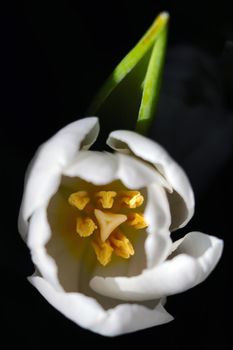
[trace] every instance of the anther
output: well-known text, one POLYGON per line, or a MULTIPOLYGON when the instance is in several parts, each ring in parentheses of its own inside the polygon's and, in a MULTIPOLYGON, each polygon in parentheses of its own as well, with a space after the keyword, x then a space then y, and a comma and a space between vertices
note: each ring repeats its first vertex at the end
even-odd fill
POLYGON ((112 208, 114 201, 115 196, 116 198, 117 193, 114 191, 98 191, 95 196, 98 198, 98 204, 99 202, 104 209, 108 209, 112 208))
POLYGON ((80 210, 83 210, 85 207, 90 201, 90 199, 87 192, 85 191, 79 191, 74 193, 73 193, 69 196, 68 200, 69 204, 70 204, 80 210))
POLYGON ((92 219, 88 217, 84 218, 80 217, 78 217, 76 223, 76 232, 82 237, 87 237, 91 235, 97 227, 92 219))
POLYGON ((102 242, 99 237, 97 238, 91 242, 98 260, 99 261, 101 265, 106 266, 111 260, 113 249, 110 244, 109 241, 102 242))
POLYGON ((144 214, 134 213, 130 213, 129 215, 128 213, 128 218, 127 223, 131 226, 132 226, 136 229, 142 229, 148 227, 148 225, 143 215, 144 214))
POLYGON ((134 250, 132 245, 128 238, 124 235, 118 230, 116 230, 109 238, 110 243, 112 247, 114 250, 115 254, 121 257, 126 259, 130 258, 130 256, 134 255, 134 250))
POLYGON ((122 204, 129 208, 133 209, 137 207, 141 206, 144 200, 144 199, 140 192, 138 191, 125 191, 123 192, 122 192, 120 201, 121 201, 122 204))

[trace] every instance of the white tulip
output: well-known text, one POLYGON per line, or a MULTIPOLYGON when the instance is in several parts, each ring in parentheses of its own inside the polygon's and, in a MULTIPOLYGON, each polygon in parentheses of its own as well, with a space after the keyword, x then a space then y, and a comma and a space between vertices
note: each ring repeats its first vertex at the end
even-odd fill
POLYGON ((19 218, 19 230, 30 250, 35 269, 35 274, 28 279, 51 305, 80 326, 106 336, 114 336, 170 322, 173 318, 164 308, 166 296, 185 291, 203 281, 215 267, 222 253, 223 242, 218 238, 197 232, 188 233, 185 237, 173 243, 171 239, 171 231, 184 226, 192 217, 194 210, 194 198, 190 184, 184 172, 160 145, 132 131, 113 131, 106 142, 116 153, 104 153, 88 150, 96 139, 99 131, 98 119, 94 117, 80 120, 65 127, 40 147, 30 165, 26 176, 24 193, 19 218))

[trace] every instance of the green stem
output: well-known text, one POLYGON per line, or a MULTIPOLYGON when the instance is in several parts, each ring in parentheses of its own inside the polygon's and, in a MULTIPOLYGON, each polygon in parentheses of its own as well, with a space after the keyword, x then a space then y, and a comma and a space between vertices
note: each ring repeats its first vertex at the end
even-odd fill
POLYGON ((166 26, 161 33, 154 45, 146 75, 144 82, 144 85, 142 97, 138 118, 136 124, 136 131, 141 134, 146 134, 153 120, 158 103, 163 70, 165 55, 167 39, 167 33, 168 31, 166 26))

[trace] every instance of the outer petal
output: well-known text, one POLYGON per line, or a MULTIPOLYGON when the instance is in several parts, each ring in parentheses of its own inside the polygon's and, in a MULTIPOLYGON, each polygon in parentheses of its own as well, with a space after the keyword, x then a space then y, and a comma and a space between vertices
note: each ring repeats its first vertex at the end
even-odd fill
POLYGON ((58 187, 60 180, 60 176, 63 170, 72 160, 77 154, 80 148, 88 149, 98 136, 99 128, 98 119, 95 117, 90 117, 71 123, 62 129, 40 147, 36 153, 28 169, 25 181, 25 188, 19 216, 19 230, 24 240, 26 237, 28 225, 28 220, 32 214, 38 207, 46 205, 50 197, 54 194, 58 187))
POLYGON ((181 168, 160 145, 153 141, 132 131, 120 130, 110 133, 107 143, 110 147, 120 152, 124 152, 128 149, 137 156, 152 164, 164 175, 170 186, 174 189, 175 193, 169 196, 170 205, 173 219, 172 225, 172 229, 185 226, 184 225, 189 221, 193 214, 194 210, 194 198, 192 188, 186 175, 181 168))
POLYGON ((216 237, 210 236, 197 232, 191 232, 185 236, 182 242, 181 241, 176 251, 177 255, 159 266, 149 270, 145 270, 141 275, 128 278, 123 277, 107 278, 97 277, 93 278, 90 284, 93 290, 101 294, 106 296, 123 300, 151 300, 182 292, 202 282, 210 273, 213 270, 221 256, 223 246, 223 242, 216 237))
POLYGON ((47 253, 45 245, 50 237, 51 233, 50 227, 48 223, 47 216, 46 208, 40 208, 35 211, 30 220, 28 234, 27 244, 31 251, 31 255, 33 263, 43 276, 58 290, 63 290, 58 280, 57 275, 57 266, 54 260, 47 253))
POLYGON ((162 301, 157 304, 153 309, 148 308, 142 305, 134 304, 121 304, 111 309, 105 310, 98 304, 96 300, 79 293, 70 293, 58 292, 44 279, 38 276, 33 276, 28 279, 39 291, 45 298, 45 299, 68 318, 79 325, 100 334, 107 336, 114 336, 135 331, 169 322, 174 318, 166 312, 162 305, 162 301))

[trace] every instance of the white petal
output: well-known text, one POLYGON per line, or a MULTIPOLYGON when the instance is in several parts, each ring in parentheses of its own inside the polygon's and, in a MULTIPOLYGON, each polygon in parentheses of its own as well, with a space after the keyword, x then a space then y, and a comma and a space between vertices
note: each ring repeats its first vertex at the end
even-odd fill
POLYGON ((194 258, 198 263, 201 270, 197 280, 197 284, 198 284, 205 280, 215 267, 217 264, 222 254, 223 248, 223 240, 219 239, 216 237, 212 236, 199 232, 190 232, 189 234, 185 235, 183 239, 173 243, 176 249, 174 249, 173 254, 174 257, 181 254, 185 254, 190 256, 194 258))
POLYGON ((169 228, 171 223, 171 218, 170 211, 166 195, 164 189, 160 186, 156 184, 148 185, 148 203, 144 214, 146 219, 149 224, 148 229, 147 227, 148 236, 145 243, 145 248, 147 259, 147 267, 151 268, 165 260, 169 254, 172 246, 172 241, 171 241, 169 228))
POLYGON ((115 156, 119 163, 118 171, 117 176, 125 185, 127 187, 131 189, 135 189, 139 188, 146 187, 150 184, 154 183, 164 187, 170 191, 171 187, 161 174, 152 167, 143 161, 135 158, 129 155, 122 154, 116 153, 115 156))
POLYGON ((72 163, 63 171, 64 175, 71 177, 79 177, 96 185, 101 185, 106 184, 118 179, 122 181, 126 187, 134 189, 144 187, 151 183, 157 183, 169 190, 170 186, 163 177, 153 167, 142 161, 135 159, 134 157, 121 154, 113 154, 105 152, 89 151, 80 151, 79 153, 72 163))
MULTIPOLYGON (((169 189, 169 187, 157 170, 146 163, 131 156, 123 154, 116 154, 116 156, 119 161, 119 168, 117 176, 125 185, 127 187, 131 189, 139 189, 145 187, 147 188, 147 204, 145 210, 145 217, 149 225, 146 231, 148 234, 145 244, 145 249, 147 260, 147 267, 152 267, 156 264, 158 264, 166 258, 171 248, 172 243, 170 237, 169 227, 171 223, 170 211, 165 193, 164 187, 169 189)), ((135 253, 135 260, 137 260, 137 256, 135 253)))
POLYGON ((49 238, 51 234, 50 228, 47 219, 47 214, 45 208, 38 208, 31 218, 29 222, 28 235, 28 240, 27 244, 31 251, 31 257, 34 264, 43 276, 58 290, 62 290, 62 288, 58 281, 57 276, 57 268, 56 264, 52 258, 47 254, 46 250, 45 245, 49 238))
POLYGON ((49 199, 56 191, 60 181, 60 177, 63 170, 72 160, 77 154, 80 148, 88 148, 95 140, 98 134, 99 128, 98 119, 94 117, 87 118, 71 123, 62 129, 39 148, 29 166, 25 180, 25 188, 19 216, 19 230, 23 238, 26 238, 28 224, 28 220, 32 214, 38 207, 46 205, 49 199))
POLYGON ((47 281, 40 277, 36 276, 29 277, 29 280, 38 290, 43 295, 47 301, 68 318, 82 327, 106 336, 114 336, 135 331, 169 322, 174 318, 171 315, 167 313, 160 302, 152 309, 146 307, 142 305, 134 304, 121 304, 111 309, 105 310, 97 303, 95 299, 91 298, 79 293, 71 293, 57 292, 47 281))
MULTIPOLYGON (((29 222, 28 235, 27 244, 31 251, 31 257, 34 264, 40 272, 40 273, 56 290, 61 291, 68 289, 75 286, 76 290, 78 289, 79 281, 80 260, 82 255, 82 250, 84 247, 85 242, 81 241, 79 248, 80 252, 80 257, 74 258, 63 241, 59 232, 51 232, 51 228, 48 222, 48 218, 46 208, 38 208, 32 216, 29 222), (49 245, 45 245, 48 243, 49 241, 49 245)), ((62 226, 61 230, 65 228, 62 226)))
MULTIPOLYGON (((82 238, 76 233, 75 226, 71 223, 75 223, 77 213, 71 209, 66 197, 58 191, 52 198, 47 209, 47 215, 50 232, 49 239, 45 242, 42 241, 38 242, 40 238, 36 238, 37 244, 29 245, 36 255, 39 248, 39 243, 44 248, 45 245, 46 252, 50 259, 52 258, 56 266, 56 270, 50 272, 53 277, 62 287, 66 291, 76 292, 80 289, 81 279, 83 279, 81 275, 83 255, 86 254, 86 249, 90 242, 82 238)), ((48 273, 48 269, 44 272, 39 268, 42 275, 47 279, 45 273, 48 273)), ((42 259, 36 263, 38 267, 46 260, 42 259)), ((31 227, 29 227, 29 236, 31 242, 32 240, 32 236, 31 227)), ((42 232, 41 224, 37 223, 40 227, 42 232)), ((87 279, 88 279, 88 276, 83 276, 87 279)), ((33 220, 35 214, 32 217, 33 220)))
POLYGON ((94 151, 80 151, 79 153, 72 163, 63 171, 64 175, 71 177, 79 177, 86 181, 90 182, 96 185, 102 185, 110 183, 117 179, 118 162, 116 158, 113 154, 94 151))
POLYGON ((132 131, 119 130, 111 133, 106 143, 116 151, 123 152, 128 149, 137 156, 152 164, 163 174, 170 185, 175 191, 174 196, 172 193, 169 197, 173 221, 172 224, 172 230, 178 227, 182 227, 189 221, 193 214, 194 210, 194 198, 192 188, 186 175, 181 168, 160 145, 153 141, 132 131))
POLYGON ((197 232, 188 233, 176 250, 177 255, 169 260, 152 269, 143 271, 141 275, 129 278, 123 277, 108 278, 96 277, 91 280, 90 284, 93 290, 101 294, 106 296, 123 300, 148 300, 157 299, 166 296, 182 292, 202 282, 210 273, 216 265, 221 255, 223 247, 223 243, 220 239, 197 232))

